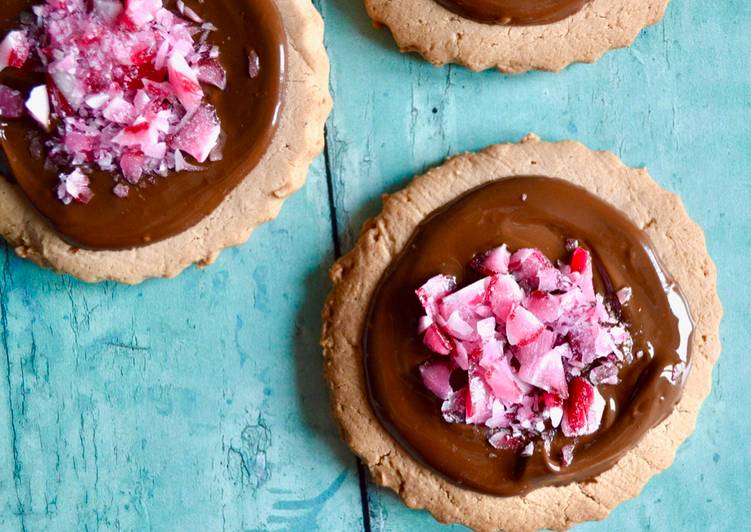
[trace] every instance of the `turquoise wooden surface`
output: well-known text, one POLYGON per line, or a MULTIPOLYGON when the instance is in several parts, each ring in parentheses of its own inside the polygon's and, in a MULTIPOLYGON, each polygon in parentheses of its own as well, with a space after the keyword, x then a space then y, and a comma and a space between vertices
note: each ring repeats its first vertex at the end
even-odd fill
POLYGON ((318 343, 320 307, 328 287, 324 273, 337 252, 349 250, 363 220, 379 211, 381 193, 400 189, 410 177, 452 154, 501 141, 515 141, 531 130, 548 139, 574 138, 598 149, 611 149, 632 166, 646 165, 662 185, 681 194, 691 215, 703 226, 719 270, 719 287, 726 314, 722 327, 723 355, 715 370, 713 394, 703 408, 695 434, 680 449, 674 466, 650 482, 640 497, 617 508, 607 521, 579 526, 579 530, 745 530, 751 528, 746 499, 751 489, 751 417, 745 413, 751 398, 749 282, 751 169, 751 3, 741 0, 711 3, 695 0, 674 0, 662 24, 645 31, 631 49, 609 53, 596 65, 576 65, 559 74, 533 73, 516 77, 471 73, 459 67, 435 68, 397 52, 387 32, 373 29, 358 0, 319 0, 326 21, 335 109, 328 126, 326 156, 317 160, 305 189, 288 202, 277 221, 258 230, 248 244, 226 253, 204 272, 192 268, 176 279, 151 281, 140 286, 88 285, 50 273, 15 257, 0 243, 0 423, 0 530, 426 530, 442 528, 426 513, 407 509, 396 497, 366 481, 363 511, 357 462, 340 441, 328 411, 318 343))

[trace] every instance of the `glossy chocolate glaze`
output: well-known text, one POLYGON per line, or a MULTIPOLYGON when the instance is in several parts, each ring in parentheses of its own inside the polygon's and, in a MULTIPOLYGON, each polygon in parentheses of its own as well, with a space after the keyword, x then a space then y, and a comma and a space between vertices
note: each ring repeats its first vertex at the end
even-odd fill
POLYGON ((607 469, 671 412, 681 395, 684 380, 675 385, 665 377, 677 363, 689 363, 688 345, 693 326, 685 303, 675 285, 661 267, 647 235, 619 211, 583 189, 562 180, 538 177, 518 177, 493 182, 470 192, 428 217, 416 230, 409 243, 384 274, 373 297, 363 337, 367 383, 372 406, 386 429, 414 456, 455 483, 483 492, 501 495, 519 495, 544 485, 560 485, 592 478, 607 469), (413 290, 438 272, 456 276, 460 287, 479 278, 467 265, 475 254, 505 242, 512 251, 522 247, 537 247, 553 260, 568 259, 564 244, 571 237, 592 252, 596 291, 613 295, 613 291, 629 285, 634 292, 629 303, 618 309, 634 338, 634 353, 641 350, 646 354, 620 370, 621 384, 598 386, 607 403, 601 427, 595 434, 573 440, 557 434, 548 455, 538 440, 532 457, 524 458, 516 451, 495 450, 487 441, 484 428, 446 422, 441 418, 440 401, 421 384, 418 365, 434 355, 423 345, 417 333, 417 320, 423 312, 413 290), (572 465, 562 468, 559 463, 560 448, 567 443, 576 443, 572 465))
MULTIPOLYGON (((112 193, 114 182, 110 174, 98 171, 91 173, 91 188, 95 194, 90 203, 65 205, 56 198, 57 173, 45 169, 43 158, 34 158, 29 149, 29 139, 41 130, 29 119, 5 122, 0 128, 0 140, 15 180, 34 206, 43 214, 62 237, 75 246, 96 249, 123 249, 148 244, 183 232, 212 212, 258 163, 271 142, 280 118, 285 75, 286 39, 282 20, 273 0, 226 0, 200 3, 196 1, 185 2, 205 19, 219 28, 208 39, 221 47, 220 60, 227 71, 227 88, 223 91, 204 85, 208 100, 216 107, 226 139, 223 160, 203 165, 203 171, 172 173, 166 178, 156 177, 154 182, 143 186, 132 186, 128 198, 119 198, 112 193), (260 73, 253 80, 248 73, 248 54, 253 49, 260 58, 260 73)), ((35 3, 28 0, 4 0, 0 22, 0 37, 17 25, 18 15, 35 3)), ((42 76, 7 68, 0 76, 0 82, 22 90, 43 82, 42 76)), ((167 7, 174 8, 174 1, 165 1, 167 7)))
POLYGON ((578 12, 589 0, 435 0, 446 8, 464 17, 485 23, 517 26, 550 24, 564 19, 578 12))

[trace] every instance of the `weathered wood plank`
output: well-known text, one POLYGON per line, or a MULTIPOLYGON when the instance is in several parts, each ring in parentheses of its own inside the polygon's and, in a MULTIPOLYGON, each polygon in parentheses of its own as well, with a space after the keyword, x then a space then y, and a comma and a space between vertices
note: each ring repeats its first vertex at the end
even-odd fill
POLYGON ((325 271, 332 260, 330 218, 322 159, 317 162, 306 189, 290 200, 277 221, 258 230, 249 244, 224 253, 216 264, 201 272, 193 269, 172 280, 151 281, 135 288, 109 284, 90 286, 46 272, 0 248, 0 346, 2 375, 0 413, 2 441, 0 487, 0 530, 63 530, 354 530, 363 526, 355 459, 344 449, 329 414, 318 344, 321 306, 325 293, 325 271))
MULTIPOLYGON (((596 148, 613 150, 631 166, 649 165, 652 175, 666 187, 681 194, 691 215, 705 227, 710 249, 720 270, 720 289, 727 316, 723 326, 724 356, 716 371, 713 395, 703 410, 696 434, 680 449, 675 466, 649 483, 642 496, 618 508, 607 522, 582 526, 582 530, 736 529, 739 523, 751 523, 742 509, 749 482, 741 472, 751 457, 744 435, 751 429, 751 422, 737 407, 751 401, 750 391, 737 385, 751 376, 742 351, 751 339, 747 328, 749 288, 744 281, 751 241, 747 229, 751 223, 747 205, 751 199, 751 140, 747 132, 751 116, 751 87, 749 83, 751 6, 741 0, 711 6, 699 1, 673 2, 663 23, 644 32, 633 48, 611 53, 595 65, 577 65, 559 74, 533 73, 512 78, 490 72, 477 75, 457 67, 436 69, 413 57, 398 54, 386 30, 373 30, 359 2, 322 0, 327 26, 327 43, 333 63, 331 84, 336 103, 328 134, 334 203, 344 253, 351 247, 363 221, 380 210, 380 194, 401 188, 411 176, 453 154, 501 141, 515 141, 531 130, 548 139, 574 138, 596 148)), ((374 530, 421 530, 438 526, 427 514, 407 509, 397 498, 369 485, 371 522, 374 530)))

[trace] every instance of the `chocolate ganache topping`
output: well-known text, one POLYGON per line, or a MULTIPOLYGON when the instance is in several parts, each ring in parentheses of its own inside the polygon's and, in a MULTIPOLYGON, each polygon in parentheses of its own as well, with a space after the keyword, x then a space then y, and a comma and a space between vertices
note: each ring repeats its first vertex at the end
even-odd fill
POLYGON ((442 5, 448 9, 464 17, 485 23, 517 26, 550 24, 564 19, 578 12, 589 0, 436 0, 442 5))
MULTIPOLYGON (((51 224, 62 237, 74 246, 93 249, 124 249, 148 244, 181 233, 211 213, 260 161, 270 144, 280 121, 286 66, 286 38, 282 20, 273 0, 227 0, 220 2, 186 2, 199 18, 217 27, 208 37, 208 44, 218 46, 221 51, 221 63, 226 71, 226 89, 205 86, 206 99, 217 110, 225 140, 222 160, 201 165, 202 170, 173 172, 165 178, 157 176, 142 185, 132 186, 126 198, 114 195, 112 175, 95 168, 87 172, 93 197, 87 204, 79 203, 63 204, 55 194, 60 172, 72 170, 45 166, 46 155, 35 156, 30 148, 33 138, 47 140, 41 129, 30 117, 4 120, 0 125, 0 140, 11 175, 4 176, 16 182, 32 204, 51 224), (249 55, 256 67, 249 65, 249 55)), ((0 75, 0 83, 28 95, 30 88, 45 83, 44 75, 24 66, 24 69, 6 68, 0 75)), ((25 0, 5 0, 1 8, 0 37, 15 28, 22 13, 28 11, 36 2, 25 0)), ((165 7, 177 12, 175 0, 164 1, 165 7)))
POLYGON ((619 211, 587 191, 562 180, 542 177, 513 177, 481 186, 432 214, 419 225, 408 244, 384 274, 372 298, 363 336, 367 387, 374 411, 390 434, 416 458, 455 483, 482 492, 505 496, 523 494, 540 487, 588 480, 611 467, 652 428, 668 416, 680 398, 690 363, 689 342, 693 326, 687 306, 675 283, 663 269, 647 235, 619 211), (600 426, 593 434, 569 438, 557 430, 548 448, 537 438, 531 457, 517 449, 496 449, 487 442, 487 431, 482 426, 446 422, 441 416, 441 401, 423 386, 418 367, 435 356, 421 341, 416 329, 423 311, 414 291, 437 273, 456 277, 459 286, 466 286, 481 276, 468 266, 476 254, 505 242, 511 249, 538 248, 553 262, 568 257, 566 242, 574 239, 591 253, 595 287, 627 327, 633 340, 633 353, 641 353, 619 369, 619 384, 600 384, 597 388, 606 402, 600 426), (629 304, 621 306, 614 292, 621 287, 631 287, 629 304), (563 447, 574 445, 573 461, 565 466, 560 459, 563 447))

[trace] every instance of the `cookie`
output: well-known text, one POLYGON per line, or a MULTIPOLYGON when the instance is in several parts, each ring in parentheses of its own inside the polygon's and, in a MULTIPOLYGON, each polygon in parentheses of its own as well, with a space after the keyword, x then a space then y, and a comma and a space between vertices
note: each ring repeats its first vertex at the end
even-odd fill
MULTIPOLYGON (((643 169, 626 168, 611 152, 595 152, 576 142, 547 143, 530 134, 519 144, 494 145, 482 151, 458 156, 417 178, 403 190, 385 198, 383 212, 365 225, 355 248, 330 270, 334 286, 324 308, 322 340, 327 378, 332 391, 332 407, 346 442, 368 467, 377 483, 395 490, 409 507, 428 509, 439 521, 461 523, 478 530, 524 531, 545 528, 560 530, 587 520, 603 519, 619 503, 636 496, 651 477, 669 466, 680 443, 693 431, 699 407, 711 389, 711 370, 720 353, 719 326, 722 310, 716 291, 716 270, 707 252, 701 229, 690 220, 677 196, 660 188, 643 169), (403 381, 383 379, 370 352, 389 353, 407 367, 410 353, 420 350, 426 355, 442 351, 423 336, 424 348, 415 329, 414 339, 401 337, 405 316, 413 317, 420 304, 404 299, 412 314, 395 311, 392 321, 393 343, 382 349, 365 333, 383 320, 378 307, 384 283, 391 283, 406 271, 423 268, 440 275, 445 269, 463 271, 452 253, 440 253, 426 261, 421 247, 426 240, 446 241, 435 224, 451 224, 442 218, 468 202, 480 201, 497 187, 531 178, 554 184, 531 187, 517 201, 534 203, 540 189, 555 198, 554 187, 574 188, 591 200, 615 212, 634 227, 629 232, 646 235, 668 276, 662 286, 678 286, 694 321, 690 339, 683 319, 674 321, 689 357, 690 371, 676 363, 662 380, 636 351, 633 364, 648 366, 655 387, 672 381, 676 387, 659 389, 670 407, 661 411, 646 409, 644 416, 653 416, 649 422, 632 427, 641 434, 609 460, 596 461, 587 449, 574 450, 573 465, 582 457, 581 466, 594 476, 580 479, 563 471, 557 481, 548 469, 524 470, 525 484, 488 486, 483 474, 510 451, 480 439, 476 427, 443 421, 451 412, 430 394, 442 393, 438 385, 421 391, 404 387, 392 388, 394 398, 384 396, 384 383, 419 382, 418 367, 402 368, 403 381), (474 451, 472 456, 454 453, 452 463, 441 463, 436 448, 452 453, 451 446, 474 451), (390 418, 388 426, 383 420, 390 403, 402 405, 406 420, 390 418), (434 405, 431 413, 410 418, 417 404, 434 405), (477 477, 457 478, 475 465, 476 459, 488 467, 475 468, 477 477), (417 253, 404 269, 400 266, 409 253, 417 253), (398 432, 414 421, 415 433, 398 432)), ((569 408, 574 396, 590 393, 572 380, 560 427, 574 441, 594 442, 589 449, 600 448, 601 440, 587 440, 592 429, 574 423, 569 408)), ((560 268, 566 272, 584 270, 588 255, 578 247, 560 268)), ((522 345, 519 328, 511 335, 508 315, 505 341, 522 345)), ((609 433, 618 427, 606 408, 602 421, 609 433)), ((459 234, 446 246, 468 246, 459 234)), ((678 299, 665 288, 671 310, 678 299)), ((634 350, 640 342, 638 330, 632 330, 634 350)), ((625 260, 614 260, 606 268, 616 270, 625 260)), ((563 198, 552 211, 569 208, 563 198)), ((633 378, 623 368, 619 376, 626 380, 633 378)), ((542 446, 536 441, 532 463, 542 446)), ((659 358, 660 345, 648 357, 659 358)), ((640 299, 635 286, 633 306, 640 299)), ((536 220, 539 209, 526 216, 536 220)), ((660 402, 646 400, 644 406, 660 402)))
MULTIPOLYGON (((164 3, 171 13, 198 27, 194 43, 173 42, 160 60, 161 48, 145 48, 144 57, 149 68, 161 62, 163 70, 142 70, 139 63, 116 80, 131 89, 140 76, 146 93, 170 83, 173 93, 154 96, 189 112, 175 126, 189 134, 169 133, 166 156, 159 142, 148 142, 138 135, 141 128, 151 135, 155 119, 140 119, 108 144, 115 147, 102 159, 86 159, 81 173, 74 168, 48 175, 43 158, 33 160, 20 140, 28 121, 3 120, 6 134, 2 144, 15 179, 0 178, 0 233, 18 255, 59 272, 68 273, 88 282, 111 280, 133 284, 151 277, 174 277, 191 264, 206 266, 214 261, 222 249, 244 243, 255 227, 276 217, 285 199, 304 185, 310 163, 323 150, 323 127, 331 107, 328 85, 329 62, 323 46, 323 21, 312 4, 299 0, 266 0, 251 5, 245 18, 231 17, 231 4, 164 3), (192 44, 196 47, 188 56, 190 68, 173 51, 192 44), (103 171, 114 152, 116 157, 112 172, 103 171), (131 145, 135 143, 137 164, 133 170, 131 145), (183 75, 188 84, 173 83, 183 75), (157 176, 145 184, 145 174, 157 176), (185 88, 197 87, 198 96, 185 88), (227 39, 236 32, 241 38, 227 39), (206 97, 201 101, 201 86, 206 97)), ((139 12, 114 16, 130 16, 134 28, 155 19, 159 24, 174 24, 159 2, 133 4, 139 12)), ((53 74, 48 96, 54 107, 60 94, 71 100, 75 94, 60 90, 53 74)), ((118 114, 101 112, 106 128, 119 119, 118 114)), ((27 0, 14 0, 9 8, 18 12, 29 7, 27 0)), ((51 147, 64 155, 71 135, 51 147)), ((0 82, 11 84, 15 70, 6 69, 0 82)), ((79 105, 91 105, 97 113, 97 94, 79 105)), ((17 20, 8 18, 1 29, 9 31, 17 20)), ((26 113, 36 118, 30 96, 26 113)))
MULTIPOLYGON (((502 24, 478 21, 443 6, 494 5, 493 2, 446 0, 387 0, 365 0, 367 11, 374 23, 388 27, 402 52, 417 52, 434 65, 457 63, 476 71, 495 68, 505 73, 519 73, 531 70, 559 71, 574 62, 592 63, 609 50, 629 46, 643 28, 657 23, 663 15, 669 0, 592 0, 572 14, 551 22, 544 18, 534 22, 521 20, 521 25, 502 24)), ((547 2, 545 6, 565 2, 547 2)), ((561 16, 569 11, 563 10, 561 16)))

